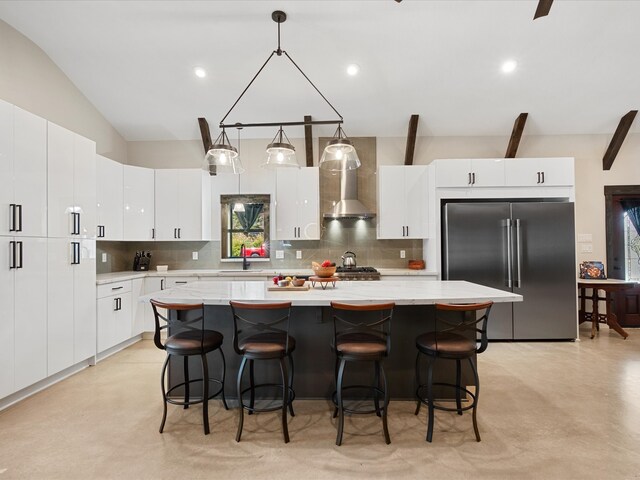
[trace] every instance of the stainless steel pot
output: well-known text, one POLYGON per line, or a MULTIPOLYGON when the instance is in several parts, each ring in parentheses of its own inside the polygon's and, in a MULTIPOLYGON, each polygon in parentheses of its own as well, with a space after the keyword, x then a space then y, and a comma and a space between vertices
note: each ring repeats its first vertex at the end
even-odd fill
POLYGON ((355 253, 350 251, 346 251, 341 258, 342 258, 344 268, 355 268, 356 266, 356 255, 355 253))

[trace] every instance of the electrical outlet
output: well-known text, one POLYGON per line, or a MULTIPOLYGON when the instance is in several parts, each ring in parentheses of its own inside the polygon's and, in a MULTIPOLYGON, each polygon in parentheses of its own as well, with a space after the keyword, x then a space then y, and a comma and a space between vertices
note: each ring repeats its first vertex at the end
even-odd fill
POLYGON ((302 251, 300 250, 296 250, 296 259, 302 259, 302 251))
POLYGON ((198 252, 196 251, 194 252, 192 252, 192 260, 198 260, 198 252))
POLYGON ((400 250, 400 258, 403 259, 406 257, 406 251, 404 250, 400 250))
POLYGON ((593 253, 593 245, 590 243, 586 244, 582 244, 581 247, 581 253, 593 253))
POLYGON ((276 255, 276 259, 284 259, 284 250, 276 250, 275 255, 276 255))
POLYGON ((102 253, 102 263, 106 263, 107 261, 107 253, 102 253))

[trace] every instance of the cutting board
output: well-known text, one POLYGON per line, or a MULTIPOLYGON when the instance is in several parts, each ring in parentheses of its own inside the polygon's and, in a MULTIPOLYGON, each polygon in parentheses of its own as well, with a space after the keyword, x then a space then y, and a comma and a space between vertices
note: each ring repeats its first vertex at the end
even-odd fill
POLYGON ((285 287, 273 286, 268 287, 267 291, 306 291, 310 289, 310 285, 306 284, 305 285, 297 287, 298 286, 289 286, 285 287))

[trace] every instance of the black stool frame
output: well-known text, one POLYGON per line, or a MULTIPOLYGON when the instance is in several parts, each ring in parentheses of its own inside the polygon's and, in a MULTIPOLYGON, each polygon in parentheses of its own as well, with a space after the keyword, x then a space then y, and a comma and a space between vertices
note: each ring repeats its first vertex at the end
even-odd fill
POLYGON ((334 337, 332 347, 336 354, 335 377, 336 391, 331 395, 335 407, 333 417, 338 419, 338 427, 336 441, 336 445, 341 446, 343 437, 345 413, 358 414, 375 414, 382 419, 384 436, 386 444, 390 444, 390 439, 387 422, 387 414, 390 395, 385 372, 382 364, 383 360, 390 353, 390 332, 393 313, 395 303, 373 304, 351 304, 331 302, 334 327, 334 337), (375 386, 365 385, 355 385, 343 386, 346 364, 351 361, 374 361, 375 375, 375 386), (350 389, 367 389, 373 392, 374 409, 369 410, 350 409, 344 407, 343 391, 350 389), (383 351, 373 352, 345 352, 339 351, 338 346, 340 342, 349 337, 353 338, 355 343, 382 343, 386 346, 383 351), (379 406, 381 396, 383 401, 383 407, 379 406), (382 378, 382 388, 379 387, 382 378))
POLYGON ((475 304, 436 304, 435 349, 423 348, 417 343, 418 352, 416 359, 415 371, 417 387, 416 391, 417 405, 414 415, 418 415, 422 404, 428 406, 428 424, 426 441, 432 442, 434 422, 434 410, 454 411, 461 415, 464 411, 472 410, 472 418, 474 431, 477 442, 481 441, 477 421, 477 408, 480 390, 479 378, 473 354, 479 354, 485 351, 488 345, 487 330, 487 323, 493 302, 475 304), (480 334, 480 346, 476 346, 474 352, 460 354, 443 352, 438 349, 438 336, 450 334, 463 336, 471 330, 475 335, 480 334), (456 360, 456 383, 433 382, 433 366, 437 358, 456 360), (433 386, 441 386, 454 388, 456 393, 456 408, 435 404, 433 386), (475 394, 461 385, 461 362, 464 358, 469 361, 475 380, 475 394), (441 311, 453 311, 466 314, 462 321, 454 321, 443 319, 437 314, 441 311), (427 384, 421 384, 420 365, 420 357, 423 353, 427 359, 427 384), (462 391, 473 399, 470 405, 462 407, 461 397, 462 391), (438 323, 443 324, 447 327, 438 331, 438 323), (477 318, 477 312, 484 309, 484 314, 477 318), (421 393, 426 389, 426 397, 421 393))
POLYGON ((281 410, 283 436, 285 444, 290 441, 287 420, 287 409, 293 418, 295 415, 292 404, 295 397, 293 386, 294 365, 292 355, 295 348, 295 343, 289 335, 291 308, 291 302, 269 303, 246 303, 231 301, 230 305, 232 310, 234 325, 234 336, 233 341, 234 349, 242 358, 237 377, 237 390, 239 406, 239 420, 236 438, 237 443, 241 440, 244 420, 244 409, 250 415, 256 412, 269 412, 281 410), (269 383, 256 384, 254 377, 254 360, 279 360, 282 383, 277 384, 269 383), (249 340, 254 334, 272 334, 276 338, 285 339, 281 349, 266 352, 250 352, 242 348, 243 340, 249 340), (261 408, 255 407, 255 392, 258 388, 275 386, 282 388, 282 404, 271 407, 261 408), (244 371, 247 363, 249 363, 249 387, 242 389, 242 382, 244 371), (277 318, 269 320, 260 319, 265 310, 271 311, 277 318), (248 406, 244 403, 242 395, 250 391, 250 398, 248 406), (276 326, 285 322, 285 327, 280 329, 276 326), (278 311, 283 312, 280 316, 278 311))
POLYGON ((203 403, 203 424, 205 436, 210 433, 208 414, 208 401, 220 394, 225 409, 228 410, 224 392, 224 387, 226 368, 226 361, 221 347, 219 346, 214 349, 206 349, 204 343, 206 331, 204 327, 204 304, 170 304, 156 301, 152 299, 150 302, 154 311, 155 325, 154 342, 157 348, 167 351, 166 345, 162 343, 161 332, 169 328, 180 328, 187 331, 200 332, 200 348, 198 354, 201 358, 203 373, 202 378, 193 379, 189 378, 188 360, 191 355, 183 355, 184 381, 166 390, 165 384, 166 370, 172 355, 178 355, 167 352, 167 356, 163 365, 161 373, 161 387, 163 399, 163 416, 159 430, 162 434, 166 421, 168 403, 183 406, 185 410, 191 405, 203 403), (208 351, 219 350, 222 361, 222 368, 221 379, 209 378, 208 363, 206 356, 208 351), (190 384, 202 381, 203 387, 203 394, 201 399, 190 399, 190 384), (180 387, 184 387, 184 401, 168 398, 172 392, 180 387), (196 318, 190 319, 180 318, 179 312, 185 312, 199 310, 202 314, 196 318), (220 388, 213 393, 209 392, 209 382, 219 383, 220 388), (159 307, 167 310, 167 316, 163 315, 158 311, 159 307), (176 312, 176 317, 172 318, 171 312, 176 312), (199 323, 200 327, 194 327, 195 323, 199 323), (165 322, 164 326, 160 324, 161 320, 165 322))

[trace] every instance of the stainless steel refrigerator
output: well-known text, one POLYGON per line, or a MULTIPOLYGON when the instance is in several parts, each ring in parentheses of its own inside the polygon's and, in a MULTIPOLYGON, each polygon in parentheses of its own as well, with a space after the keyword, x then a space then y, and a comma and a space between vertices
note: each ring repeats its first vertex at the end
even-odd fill
POLYGON ((443 238, 442 245, 443 279, 464 280, 499 289, 512 291, 523 296, 524 301, 511 304, 497 304, 492 308, 488 329, 490 339, 576 339, 577 321, 574 204, 569 202, 523 202, 446 203, 443 207, 443 238))

